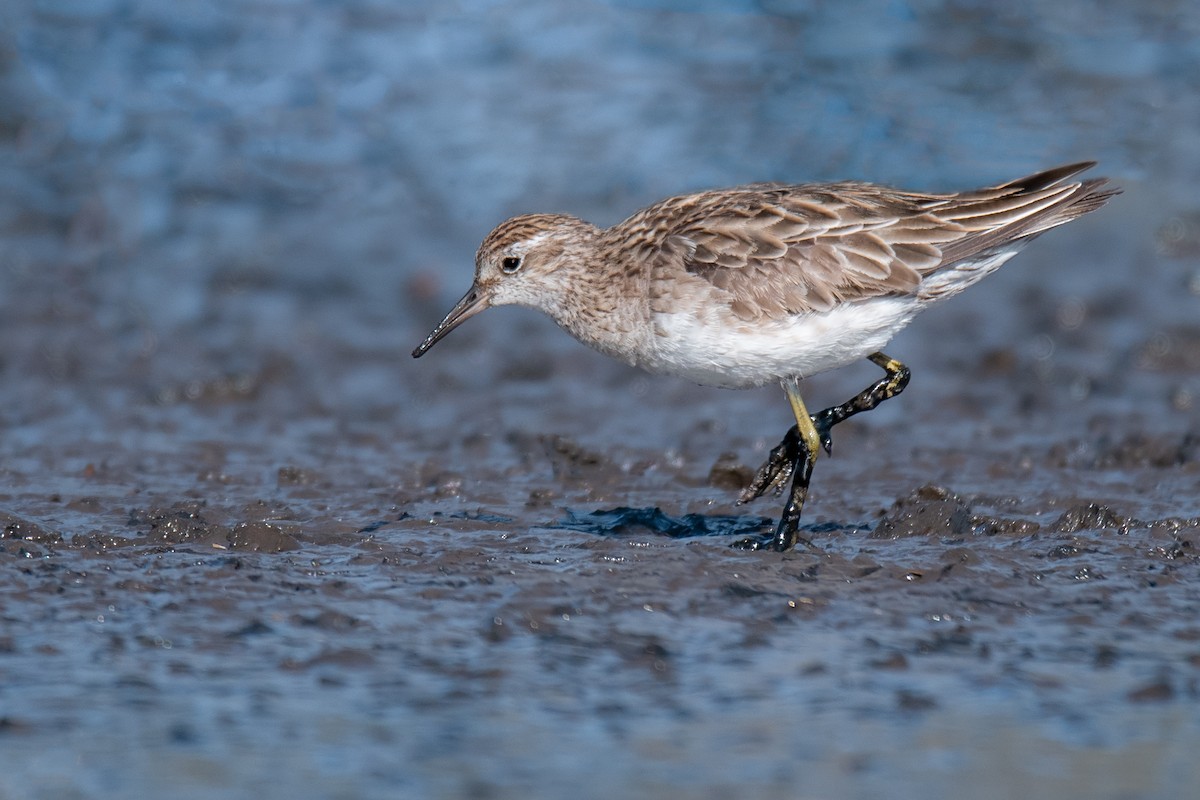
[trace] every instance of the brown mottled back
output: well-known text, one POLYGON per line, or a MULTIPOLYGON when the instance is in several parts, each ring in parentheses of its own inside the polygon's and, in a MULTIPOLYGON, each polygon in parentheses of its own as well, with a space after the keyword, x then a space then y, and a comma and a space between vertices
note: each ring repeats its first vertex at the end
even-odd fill
POLYGON ((605 233, 607 237, 643 254, 651 245, 669 256, 661 268, 680 268, 704 280, 727 297, 731 312, 745 321, 830 309, 840 303, 880 296, 915 294, 925 276, 950 266, 1021 245, 1038 234, 1097 208, 1116 192, 1105 189, 1105 179, 1066 183, 1068 178, 1094 165, 1081 162, 994 187, 956 194, 921 194, 852 182, 818 185, 763 184, 672 198, 645 209, 605 233))

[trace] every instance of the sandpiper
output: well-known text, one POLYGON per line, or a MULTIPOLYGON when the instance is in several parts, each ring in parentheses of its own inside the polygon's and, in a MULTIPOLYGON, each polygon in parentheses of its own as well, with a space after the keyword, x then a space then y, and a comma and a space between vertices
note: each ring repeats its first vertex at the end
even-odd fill
POLYGON ((464 321, 492 305, 517 304, 541 310, 581 342, 631 365, 713 386, 747 389, 778 381, 786 393, 797 421, 738 498, 743 504, 773 489, 778 495, 791 477, 790 495, 773 536, 736 543, 744 548, 786 550, 800 542, 799 522, 819 448, 831 454, 833 426, 900 393, 909 381, 909 369, 880 350, 925 307, 966 289, 1002 265, 1036 236, 1099 208, 1120 191, 1103 179, 1070 180, 1096 162, 1083 162, 1055 168, 997 186, 959 193, 926 194, 858 182, 797 185, 766 183, 672 197, 642 210, 606 230, 569 215, 537 214, 512 217, 489 233, 477 253, 473 286, 412 354, 417 358, 464 321), (802 379, 866 357, 884 370, 885 376, 849 401, 810 415, 799 392, 802 379))

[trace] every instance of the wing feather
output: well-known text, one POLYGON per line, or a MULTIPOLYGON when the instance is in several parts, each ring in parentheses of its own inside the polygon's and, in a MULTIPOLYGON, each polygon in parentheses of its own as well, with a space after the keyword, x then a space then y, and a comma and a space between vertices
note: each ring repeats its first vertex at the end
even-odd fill
POLYGON ((738 318, 750 320, 825 311, 839 304, 877 297, 917 294, 924 278, 951 265, 1011 246, 1099 207, 1114 193, 1102 179, 1074 183, 1065 181, 1093 164, 1085 163, 1056 168, 1001 185, 957 194, 920 194, 855 182, 820 185, 765 184, 674 198, 644 210, 610 230, 639 248, 657 247, 667 271, 680 269, 709 283, 738 318))

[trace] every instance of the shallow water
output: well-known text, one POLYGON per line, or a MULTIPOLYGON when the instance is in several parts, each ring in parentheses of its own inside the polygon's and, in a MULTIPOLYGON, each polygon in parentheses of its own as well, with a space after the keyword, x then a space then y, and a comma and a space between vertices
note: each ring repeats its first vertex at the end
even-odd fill
MULTIPOLYGON (((1185 797, 1197 783, 1200 571, 1200 208, 1196 201, 1200 12, 1185 2, 1096 9, 1090 4, 865 3, 856 14, 780 3, 347 4, 79 2, 7 4, 0 14, 0 716, 0 796, 527 797, 1185 797), (781 555, 734 552, 727 543, 773 524, 778 501, 734 506, 739 488, 789 423, 780 391, 729 392, 643 375, 587 351, 530 311, 490 310, 415 363, 407 354, 466 287, 477 240, 508 213, 561 209, 607 224, 670 192, 753 180, 863 178, 927 188, 966 187, 1090 157, 1127 190, 1104 211, 1046 236, 985 283, 922 317, 888 349, 915 373, 905 395, 836 429, 834 457, 818 461, 804 531, 818 549, 781 555)), ((810 380, 810 406, 844 400, 878 375, 868 363, 810 380)))

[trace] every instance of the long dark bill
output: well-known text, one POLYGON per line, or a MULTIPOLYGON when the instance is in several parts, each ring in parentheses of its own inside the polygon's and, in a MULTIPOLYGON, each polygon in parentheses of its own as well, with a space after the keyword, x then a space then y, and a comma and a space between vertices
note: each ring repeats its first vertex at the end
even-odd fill
POLYGON ((435 344, 451 331, 469 318, 486 309, 490 305, 487 296, 479 291, 477 287, 473 286, 425 339, 412 353, 413 358, 419 358, 435 344))

